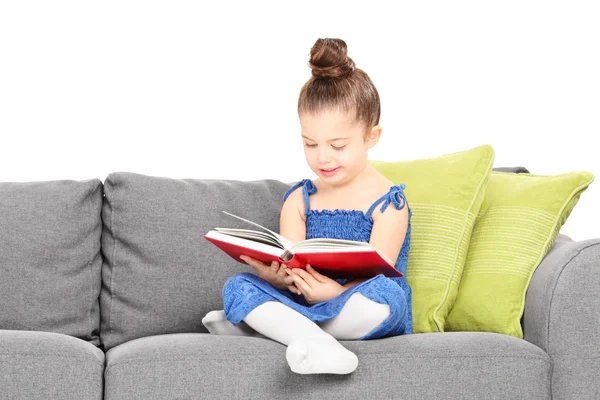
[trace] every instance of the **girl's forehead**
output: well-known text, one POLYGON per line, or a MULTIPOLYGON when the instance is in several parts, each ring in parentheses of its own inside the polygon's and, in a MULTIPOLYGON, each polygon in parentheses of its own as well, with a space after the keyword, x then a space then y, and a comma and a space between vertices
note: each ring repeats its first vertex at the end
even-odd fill
POLYGON ((354 134, 362 132, 362 126, 355 121, 355 117, 353 113, 348 113, 336 111, 325 111, 325 112, 305 114, 299 115, 300 122, 302 129, 304 135, 323 136, 334 136, 340 134, 347 134, 347 136, 354 136, 354 134))

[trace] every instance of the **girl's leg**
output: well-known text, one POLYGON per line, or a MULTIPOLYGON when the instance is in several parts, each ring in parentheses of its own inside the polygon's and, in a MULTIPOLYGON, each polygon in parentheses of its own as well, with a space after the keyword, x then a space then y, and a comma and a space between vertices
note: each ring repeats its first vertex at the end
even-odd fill
POLYGON ((356 340, 366 335, 378 326, 390 316, 390 305, 378 303, 357 292, 351 295, 338 315, 329 320, 318 323, 323 330, 339 340, 356 340))
MULTIPOLYGON (((331 319, 326 321, 317 323, 322 330, 339 340, 356 340, 366 335, 382 323, 390 314, 390 305, 378 303, 367 298, 359 292, 355 292, 348 300, 338 315, 331 319)), ((223 310, 209 312, 202 320, 205 327, 213 334, 247 336, 258 337, 265 338, 259 333, 242 321, 238 325, 234 325, 226 319, 225 314, 223 310)))
POLYGON ((286 356, 290 368, 296 373, 305 374, 321 373, 346 374, 353 372, 359 363, 355 354, 345 348, 331 335, 322 330, 319 326, 303 315, 279 302, 267 301, 251 311, 244 319, 249 326, 264 336, 288 346, 286 356))
POLYGON ((240 321, 238 325, 234 325, 226 319, 226 316, 223 310, 214 310, 216 311, 211 311, 202 319, 202 323, 211 334, 226 335, 247 336, 264 338, 264 336, 257 332, 246 324, 244 321, 240 321))

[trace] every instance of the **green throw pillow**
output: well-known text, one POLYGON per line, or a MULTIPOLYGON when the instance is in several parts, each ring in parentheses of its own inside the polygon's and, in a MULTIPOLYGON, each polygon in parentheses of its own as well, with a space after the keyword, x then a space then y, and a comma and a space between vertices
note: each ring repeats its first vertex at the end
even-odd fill
POLYGON ((432 332, 443 332, 446 318, 456 297, 475 219, 483 201, 494 158, 494 149, 487 144, 466 151, 443 155, 435 158, 396 162, 369 161, 377 170, 396 184, 405 183, 407 200, 413 214, 411 221, 411 239, 406 278, 412 289, 413 333, 432 332))
POLYGON ((590 172, 575 172, 551 176, 520 174, 493 171, 490 176, 484 201, 476 221, 456 301, 446 321, 446 331, 483 331, 501 333, 521 338, 523 334, 520 322, 524 308, 526 291, 533 273, 552 246, 562 226, 578 201, 581 194, 595 179, 590 172))

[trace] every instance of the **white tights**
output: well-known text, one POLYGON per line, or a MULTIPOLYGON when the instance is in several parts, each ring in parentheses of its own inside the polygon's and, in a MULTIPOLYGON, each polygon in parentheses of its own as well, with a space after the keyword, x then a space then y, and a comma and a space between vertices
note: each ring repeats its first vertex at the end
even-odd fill
POLYGON ((287 346, 286 357, 292 371, 303 374, 321 373, 347 374, 354 371, 358 364, 357 356, 345 348, 335 339, 352 340, 362 337, 380 325, 390 314, 389 305, 374 302, 356 291, 348 300, 338 315, 327 321, 316 324, 303 315, 279 302, 269 301, 255 308, 237 325, 231 324, 225 317, 223 310, 211 311, 203 318, 202 323, 213 334, 252 336, 269 338, 287 346))

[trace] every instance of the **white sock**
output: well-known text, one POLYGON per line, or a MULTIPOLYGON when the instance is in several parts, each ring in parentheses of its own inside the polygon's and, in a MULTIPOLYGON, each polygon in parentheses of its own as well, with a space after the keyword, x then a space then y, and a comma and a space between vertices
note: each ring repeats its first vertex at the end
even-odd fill
POLYGON ((208 312, 202 320, 202 324, 208 329, 211 334, 224 335, 249 336, 265 338, 264 336, 257 332, 246 324, 243 320, 238 325, 234 325, 226 319, 226 316, 223 310, 216 310, 208 312))
POLYGON ((292 371, 302 374, 330 373, 335 374, 349 374, 357 368, 358 360, 355 354, 345 348, 332 336, 324 331, 316 324, 303 315, 281 303, 273 301, 269 301, 257 307, 248 314, 243 320, 252 328, 263 335, 276 341, 288 346, 286 353, 286 358, 292 371))
POLYGON ((366 335, 381 324, 390 314, 390 305, 378 303, 366 297, 359 292, 355 292, 350 297, 338 315, 331 319, 317 324, 324 330, 338 340, 356 340, 366 335))

